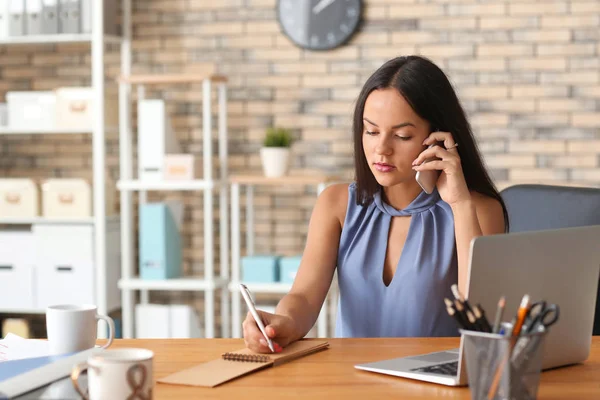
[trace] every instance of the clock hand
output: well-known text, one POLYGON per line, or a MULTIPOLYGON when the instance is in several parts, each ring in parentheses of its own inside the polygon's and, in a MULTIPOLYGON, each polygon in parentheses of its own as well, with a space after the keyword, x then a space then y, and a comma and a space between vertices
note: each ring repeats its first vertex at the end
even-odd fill
POLYGON ((314 14, 318 14, 324 9, 328 6, 336 1, 337 0, 321 0, 318 4, 313 7, 313 12, 314 14))

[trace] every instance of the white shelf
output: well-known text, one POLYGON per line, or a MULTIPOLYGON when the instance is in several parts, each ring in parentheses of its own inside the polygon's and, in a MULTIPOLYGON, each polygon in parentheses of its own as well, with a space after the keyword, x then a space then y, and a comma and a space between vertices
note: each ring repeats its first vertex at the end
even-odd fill
MULTIPOLYGON (((20 225, 43 224, 55 224, 59 225, 68 224, 79 224, 83 225, 88 224, 94 224, 95 220, 94 217, 76 218, 49 218, 39 216, 41 217, 22 218, 0 217, 0 225, 20 225)), ((118 215, 106 216, 107 222, 113 222, 120 220, 118 215)))
MULTIPOLYGON (((92 34, 52 34, 50 35, 30 35, 6 37, 0 40, 0 45, 23 44, 48 44, 71 43, 91 43, 92 39, 92 34)), ((104 35, 104 39, 105 43, 114 43, 119 44, 123 41, 120 37, 112 35, 104 35)))
POLYGON ((31 308, 33 309, 0 309, 0 314, 45 314, 46 310, 42 309, 37 309, 31 308))
POLYGON ((292 289, 292 284, 286 283, 260 283, 238 282, 231 282, 228 286, 230 291, 239 291, 239 283, 244 283, 252 293, 261 293, 265 294, 269 293, 280 294, 286 294, 292 289))
POLYGON ((4 224, 17 225, 42 224, 93 224, 94 221, 93 217, 85 218, 47 218, 43 217, 23 218, 14 218, 0 217, 0 225, 4 224))
POLYGON ((183 277, 183 278, 160 280, 146 280, 138 278, 128 279, 121 279, 119 282, 119 289, 138 290, 146 290, 183 291, 199 291, 215 289, 225 287, 228 282, 222 278, 215 278, 212 280, 207 280, 197 277, 183 277))
MULTIPOLYGON (((18 128, 0 127, 0 135, 23 134, 91 134, 92 132, 90 128, 89 130, 83 129, 59 129, 29 128, 18 128)), ((118 132, 116 127, 106 128, 106 132, 118 132)))
POLYGON ((205 190, 214 188, 218 183, 217 181, 194 180, 188 181, 159 181, 155 182, 147 181, 132 180, 130 181, 118 181, 117 188, 124 191, 158 191, 181 190, 186 191, 205 190))

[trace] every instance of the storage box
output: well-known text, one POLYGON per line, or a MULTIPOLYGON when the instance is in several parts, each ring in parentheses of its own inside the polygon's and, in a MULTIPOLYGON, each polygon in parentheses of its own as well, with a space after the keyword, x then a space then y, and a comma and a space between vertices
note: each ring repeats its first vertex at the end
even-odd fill
MULTIPOLYGON (((83 131, 90 131, 93 129, 94 119, 95 96, 91 87, 66 87, 56 89, 56 129, 79 129, 83 131)), ((108 92, 105 95, 105 105, 104 103, 105 119, 104 123, 106 127, 114 127, 118 126, 118 99, 116 93, 108 92)))
POLYGON ((194 309, 188 305, 180 305, 174 304, 170 305, 158 304, 137 304, 135 308, 135 337, 151 339, 160 338, 197 338, 201 337, 201 325, 194 309))
POLYGON ((259 255, 255 256, 246 256, 241 259, 242 275, 242 281, 250 283, 276 283, 279 279, 278 256, 264 255, 259 255))
POLYGON ((91 188, 89 183, 82 179, 49 179, 42 183, 42 215, 51 218, 76 218, 89 217, 93 215, 92 207, 91 188))
MULTIPOLYGON (((92 189, 90 183, 83 179, 48 179, 42 183, 42 215, 51 218, 83 218, 93 216, 93 212, 92 189)), ((108 216, 114 214, 114 203, 115 191, 114 186, 107 181, 105 188, 105 214, 108 216)))
POLYGON ((26 310, 33 309, 35 305, 34 274, 34 239, 31 231, 0 231, 0 309, 15 309, 26 310))
POLYGON ((6 97, 8 109, 8 126, 13 129, 34 130, 38 129, 51 130, 55 128, 56 102, 56 94, 51 91, 28 91, 20 92, 15 91, 6 93, 6 97))
POLYGON ((202 337, 201 330, 201 325, 198 317, 193 307, 186 305, 181 305, 173 304, 169 306, 170 310, 170 338, 198 338, 202 337))
POLYGON ((283 257, 279 259, 280 278, 280 282, 285 283, 293 283, 300 265, 302 257, 300 256, 296 256, 292 257, 283 257))
POLYGON ((58 260, 48 260, 44 261, 39 261, 36 266, 37 308, 44 309, 50 305, 63 304, 95 304, 94 270, 92 262, 62 262, 58 260))
POLYGON ((39 191, 37 186, 33 180, 29 179, 0 179, 0 217, 21 218, 31 218, 39 215, 39 191))
POLYGON ((145 279, 166 279, 179 277, 181 273, 182 249, 180 235, 176 222, 167 204, 163 203, 149 203, 140 205, 139 248, 140 252, 139 259, 140 278, 145 279))
POLYGON ((174 180, 191 180, 195 179, 197 168, 195 157, 191 154, 166 154, 164 158, 164 170, 163 175, 165 180, 173 181, 174 180))
POLYGON ((170 328, 171 324, 170 319, 170 310, 168 305, 158 304, 137 304, 135 307, 135 337, 139 339, 162 339, 170 337, 170 328))

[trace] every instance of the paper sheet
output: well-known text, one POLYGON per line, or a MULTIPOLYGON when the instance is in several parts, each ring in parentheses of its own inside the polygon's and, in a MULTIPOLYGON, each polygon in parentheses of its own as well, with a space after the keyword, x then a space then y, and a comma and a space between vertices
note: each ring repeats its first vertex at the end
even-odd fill
POLYGON ((0 362, 47 356, 50 354, 49 348, 49 344, 46 340, 30 339, 26 339, 14 334, 8 333, 5 338, 0 340, 0 362))

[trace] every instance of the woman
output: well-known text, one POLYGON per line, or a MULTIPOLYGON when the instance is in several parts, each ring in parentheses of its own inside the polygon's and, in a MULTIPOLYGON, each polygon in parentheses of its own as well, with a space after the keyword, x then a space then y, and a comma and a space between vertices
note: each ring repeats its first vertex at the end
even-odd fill
MULTIPOLYGON (((260 311, 268 336, 273 339, 276 351, 305 336, 315 323, 337 266, 340 292, 335 336, 346 337, 456 336, 456 324, 446 313, 443 297, 451 297, 450 285, 457 283, 461 292, 466 293, 469 247, 472 239, 479 236, 506 232, 507 226, 506 209, 481 160, 467 119, 453 88, 444 73, 429 60, 416 56, 394 58, 379 68, 365 83, 356 104, 353 123, 356 183, 329 186, 319 197, 312 214, 303 258, 291 291, 279 302, 275 315, 260 311), (439 171, 436 188, 431 194, 425 193, 415 179, 417 171, 439 171)), ((249 313, 243 324, 246 346, 257 352, 269 352, 266 341, 249 313)))

